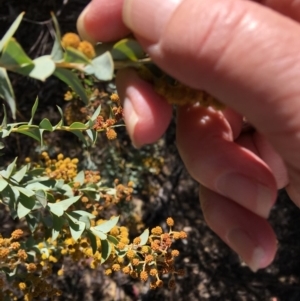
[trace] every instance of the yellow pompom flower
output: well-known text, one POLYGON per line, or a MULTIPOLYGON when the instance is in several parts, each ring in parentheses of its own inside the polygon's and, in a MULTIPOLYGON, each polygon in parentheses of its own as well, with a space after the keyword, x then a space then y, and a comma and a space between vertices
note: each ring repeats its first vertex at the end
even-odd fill
POLYGON ((90 42, 86 41, 81 41, 83 42, 80 42, 77 48, 77 49, 90 59, 94 58, 96 55, 95 50, 93 46, 90 42))
POLYGON ((62 38, 62 46, 65 48, 69 47, 78 48, 80 44, 80 39, 78 35, 74 33, 66 33, 62 38))

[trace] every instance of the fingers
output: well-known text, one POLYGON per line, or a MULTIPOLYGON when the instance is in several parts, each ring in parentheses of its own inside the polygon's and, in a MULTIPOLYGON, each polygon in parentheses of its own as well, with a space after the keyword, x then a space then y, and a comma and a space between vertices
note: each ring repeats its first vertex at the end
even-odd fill
POLYGON ((100 42, 114 41, 120 39, 129 34, 129 30, 124 24, 122 20, 122 8, 123 0, 94 0, 89 3, 85 9, 81 14, 77 22, 77 28, 79 33, 83 39, 88 40, 92 42, 100 42))
POLYGON ((253 133, 249 133, 241 135, 235 142, 244 147, 252 151, 257 155, 268 165, 272 172, 275 178, 277 185, 277 189, 281 189, 287 186, 289 181, 286 167, 282 159, 279 155, 265 138, 266 137, 255 131, 253 133))
POLYGON ((298 21, 300 20, 300 3, 299 1, 291 0, 255 0, 255 1, 267 6, 281 13, 294 19, 298 21))
POLYGON ((293 166, 295 172, 290 172, 291 182, 298 194, 294 193, 295 200, 300 202, 300 179, 299 175, 300 165, 300 119, 298 118, 300 89, 298 82, 300 74, 300 28, 298 24, 258 4, 248 1, 230 0, 226 1, 218 0, 211 0, 208 6, 205 0, 184 0, 180 3, 168 1, 161 8, 155 0, 147 2, 136 0, 127 0, 123 15, 126 23, 141 39, 143 44, 156 63, 168 73, 185 83, 195 88, 204 89, 247 118, 270 142, 288 166, 293 166))
POLYGON ((134 70, 130 69, 126 70, 120 70, 117 75, 116 82, 120 97, 124 102, 124 117, 127 130, 134 145, 137 147, 157 141, 165 132, 170 122, 172 113, 172 108, 162 97, 155 93, 151 85, 141 79, 134 70))
POLYGON ((233 142, 233 138, 231 129, 227 121, 221 113, 198 106, 181 108, 178 113, 177 128, 177 145, 181 156, 189 172, 198 182, 212 190, 233 200, 242 206, 255 213, 267 219, 271 208, 276 200, 277 188, 275 180, 269 167, 258 157, 248 150, 233 142))
POLYGON ((206 220, 208 224, 215 233, 236 252, 237 252, 249 267, 254 271, 267 266, 273 261, 276 252, 277 246, 275 234, 266 220, 252 213, 233 202, 206 188, 202 187, 200 189, 200 197, 202 209, 206 220))

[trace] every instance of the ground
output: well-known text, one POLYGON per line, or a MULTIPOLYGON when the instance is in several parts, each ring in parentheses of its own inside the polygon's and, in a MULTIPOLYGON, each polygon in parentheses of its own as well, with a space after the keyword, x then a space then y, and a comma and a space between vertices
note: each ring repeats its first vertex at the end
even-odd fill
MULTIPOLYGON (((117 273, 111 278, 104 276, 103 269, 91 270, 76 265, 71 262, 65 261, 65 275, 59 278, 53 275, 53 281, 64 293, 58 300, 97 300, 101 301, 122 300, 148 301, 179 300, 226 300, 230 301, 241 300, 278 300, 287 301, 300 300, 300 232, 299 228, 300 211, 289 199, 284 191, 279 192, 277 202, 271 214, 270 219, 278 238, 278 252, 273 264, 269 267, 256 273, 251 272, 239 259, 207 226, 203 218, 198 198, 198 184, 193 181, 187 173, 178 155, 175 143, 175 122, 173 121, 166 134, 157 145, 137 150, 132 147, 124 129, 118 130, 119 138, 117 142, 108 143, 102 138, 94 149, 84 151, 75 137, 64 134, 52 134, 46 137, 49 149, 54 154, 61 152, 72 157, 78 156, 83 164, 91 164, 107 177, 113 177, 119 170, 138 174, 138 169, 132 167, 137 160, 148 155, 158 159, 163 158, 164 162, 159 173, 144 172, 135 194, 131 210, 135 210, 135 215, 141 218, 145 228, 160 225, 165 228, 165 219, 169 216, 173 216, 178 230, 185 230, 188 234, 188 238, 177 245, 180 255, 177 261, 177 267, 185 269, 187 275, 177 279, 175 290, 170 291, 166 287, 155 291, 148 290, 148 285, 131 279, 117 273)), ((63 32, 74 31, 77 17, 88 1, 80 0, 25 1, 9 0, 0 0, 0 38, 9 25, 21 11, 26 11, 26 18, 15 36, 32 58, 45 53, 51 48, 52 40, 49 28, 50 10, 56 13, 63 32)), ((64 106, 63 95, 67 88, 56 80, 51 78, 44 84, 17 76, 11 75, 16 94, 18 109, 18 121, 28 121, 31 107, 38 94, 41 105, 38 110, 36 119, 40 120, 46 116, 54 120, 58 116, 55 110, 55 105, 64 106)), ((0 168, 16 156, 21 160, 30 155, 36 154, 39 149, 29 138, 14 135, 5 140, 5 155, 0 158, 0 168)), ((15 223, 1 206, 0 217, 0 232, 5 234, 15 228, 15 223)), ((137 229, 134 224, 131 229, 137 229)))

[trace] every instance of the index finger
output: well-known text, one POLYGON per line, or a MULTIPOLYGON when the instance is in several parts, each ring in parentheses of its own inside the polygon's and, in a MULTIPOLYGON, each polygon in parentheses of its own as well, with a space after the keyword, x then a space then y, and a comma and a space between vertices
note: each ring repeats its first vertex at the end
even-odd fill
POLYGON ((79 33, 83 39, 93 42, 105 42, 117 40, 122 38, 130 33, 130 31, 124 24, 122 20, 122 7, 124 0, 95 0, 90 2, 81 14, 78 20, 77 24, 77 28, 79 33))

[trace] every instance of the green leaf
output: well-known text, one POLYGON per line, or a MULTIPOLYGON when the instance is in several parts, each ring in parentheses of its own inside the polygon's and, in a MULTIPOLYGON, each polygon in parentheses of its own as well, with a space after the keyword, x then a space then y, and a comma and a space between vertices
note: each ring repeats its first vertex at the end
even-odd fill
POLYGON ((82 171, 81 171, 78 173, 77 174, 75 178, 74 177, 74 182, 79 182, 81 186, 82 185, 84 184, 85 176, 83 169, 82 171))
POLYGON ((79 200, 81 196, 76 196, 64 200, 54 204, 48 203, 48 205, 50 209, 50 211, 58 216, 59 216, 63 215, 64 211, 66 211, 71 205, 75 203, 79 200))
POLYGON ((145 229, 144 231, 140 236, 141 241, 139 245, 143 246, 144 245, 147 243, 149 236, 149 229, 145 229))
POLYGON ((94 74, 97 79, 104 81, 108 81, 112 79, 113 78, 114 70, 114 66, 113 59, 110 53, 109 52, 105 52, 105 53, 99 56, 92 60, 91 64, 87 65, 84 70, 88 74, 94 74))
POLYGON ((82 234, 85 229, 85 223, 81 221, 78 220, 71 215, 66 213, 69 219, 69 227, 71 232, 72 238, 76 241, 80 238, 82 234))
POLYGON ((145 53, 142 48, 141 46, 136 40, 132 39, 122 39, 115 44, 111 52, 114 59, 115 60, 125 60, 138 61, 138 59, 143 58, 145 57, 145 53))
POLYGON ((112 248, 111 247, 110 242, 109 244, 108 240, 101 240, 101 253, 102 257, 101 259, 101 263, 104 263, 109 257, 111 253, 112 248))
POLYGON ((0 58, 0 65, 2 65, 5 69, 19 73, 23 75, 29 75, 29 73, 33 70, 34 66, 34 65, 33 61, 29 58, 20 45, 16 40, 12 39, 11 38, 5 46, 3 50, 2 56, 0 58))
POLYGON ((66 62, 73 63, 90 64, 91 61, 81 52, 71 47, 67 47, 65 51, 64 57, 64 61, 66 62))
POLYGON ((17 132, 21 134, 26 135, 38 141, 39 142, 41 142, 41 134, 39 128, 34 127, 30 127, 30 129, 27 125, 23 125, 19 127, 18 126, 17 132))
POLYGON ((84 144, 84 145, 88 146, 88 143, 86 139, 85 138, 85 137, 80 130, 72 130, 71 132, 77 136, 84 144))
POLYGON ((97 242, 96 238, 92 232, 88 231, 87 230, 87 235, 90 241, 90 243, 92 248, 93 254, 95 254, 97 250, 97 242))
POLYGON ((36 229, 38 226, 40 222, 41 216, 39 211, 34 211, 36 212, 31 212, 27 215, 26 216, 26 220, 30 230, 33 233, 36 229))
POLYGON ((53 222, 52 235, 52 241, 55 241, 57 238, 65 222, 65 219, 61 217, 55 216, 57 215, 52 215, 53 222))
POLYGON ((72 129, 79 130, 86 130, 87 126, 86 128, 86 125, 80 122, 75 122, 71 124, 69 128, 71 129, 69 130, 74 130, 72 129))
POLYGON ((47 206, 47 193, 43 190, 37 190, 35 193, 36 198, 39 202, 44 208, 47 206))
POLYGON ((97 226, 93 227, 95 230, 100 231, 104 233, 108 233, 118 222, 119 221, 119 217, 116 217, 112 218, 112 219, 105 222, 97 226))
POLYGON ((41 129, 43 129, 51 132, 53 131, 53 127, 50 122, 49 119, 45 118, 40 122, 39 127, 41 129))
POLYGON ((87 95, 84 88, 81 83, 77 76, 72 72, 68 70, 61 68, 56 68, 54 75, 64 82, 69 86, 79 95, 83 102, 87 105, 89 102, 87 95))
POLYGON ((8 182, 0 176, 0 192, 5 189, 8 184, 8 182))
POLYGON ((61 118, 61 119, 54 127, 53 125, 53 130, 55 130, 59 127, 63 126, 64 122, 63 124, 63 118, 64 118, 62 109, 58 106, 57 107, 57 108, 60 114, 61 118))
POLYGON ((11 83, 7 75, 5 68, 0 67, 0 97, 4 99, 7 103, 9 106, 12 113, 13 119, 17 118, 16 117, 16 106, 14 93, 12 88, 11 83))
POLYGON ((98 237, 102 240, 105 240, 107 237, 107 235, 101 231, 95 229, 95 227, 91 227, 90 229, 93 234, 98 237))
POLYGON ((31 118, 29 122, 28 121, 28 125, 31 125, 33 121, 34 116, 38 106, 39 102, 38 97, 37 97, 31 110, 31 118))
POLYGON ((33 169, 28 171, 28 175, 31 176, 40 176, 44 173, 45 169, 43 168, 35 168, 33 169))
POLYGON ((56 37, 60 42, 61 40, 61 34, 60 30, 59 23, 54 12, 51 12, 52 21, 54 26, 56 37))
POLYGON ((21 182, 25 175, 28 169, 28 166, 26 165, 24 166, 23 166, 20 170, 15 173, 14 174, 12 177, 15 181, 19 183, 20 182, 21 182))
POLYGON ((35 200, 32 198, 25 195, 21 193, 18 200, 19 202, 17 208, 17 214, 20 219, 24 217, 34 208, 35 204, 35 200))
MULTIPOLYGON (((4 129, 2 128, 7 128, 7 114, 5 105, 3 103, 3 113, 4 117, 3 115, 3 120, 1 124, 1 128, 4 129)), ((1 83, 1 79, 0 81, 1 83)))
POLYGON ((119 241, 116 237, 111 235, 107 235, 107 237, 108 241, 114 244, 115 246, 118 245, 119 241))
POLYGON ((10 39, 11 39, 18 28, 20 24, 25 13, 26 12, 22 12, 16 19, 7 31, 3 37, 0 42, 0 52, 1 52, 3 48, 10 39))
POLYGON ((33 78, 43 81, 44 81, 51 75, 52 75, 55 70, 55 64, 50 55, 44 55, 33 60, 34 66, 34 67, 30 73, 28 75, 33 78))

